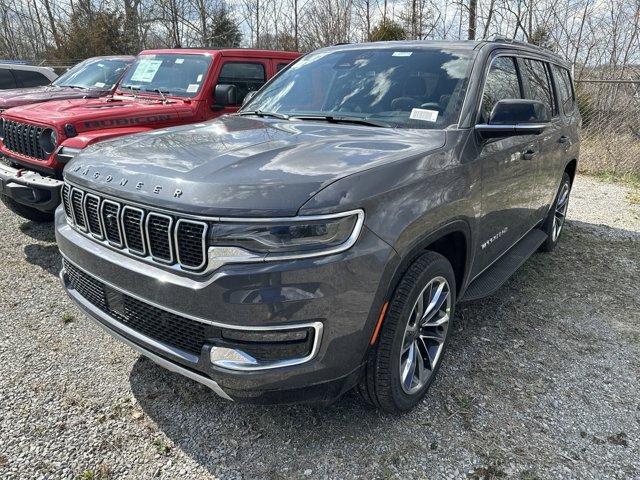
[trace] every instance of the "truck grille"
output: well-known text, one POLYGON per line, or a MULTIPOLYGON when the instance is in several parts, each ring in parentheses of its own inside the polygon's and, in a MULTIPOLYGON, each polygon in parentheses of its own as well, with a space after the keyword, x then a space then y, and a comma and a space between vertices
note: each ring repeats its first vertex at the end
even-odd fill
POLYGON ((114 289, 76 267, 63 258, 63 265, 69 281, 72 288, 93 305, 114 318, 119 322, 149 337, 169 345, 199 356, 208 336, 210 326, 205 324, 167 311, 154 306, 114 289))
POLYGON ((9 120, 5 120, 4 125, 4 136, 3 143, 7 149, 23 155, 41 160, 46 160, 48 156, 41 147, 40 142, 40 137, 45 129, 37 126, 13 121, 9 120))
POLYGON ((206 267, 206 235, 208 227, 207 223, 136 207, 98 196, 65 183, 62 192, 63 205, 69 223, 77 229, 109 245, 150 261, 179 266, 192 271, 198 271, 206 267))

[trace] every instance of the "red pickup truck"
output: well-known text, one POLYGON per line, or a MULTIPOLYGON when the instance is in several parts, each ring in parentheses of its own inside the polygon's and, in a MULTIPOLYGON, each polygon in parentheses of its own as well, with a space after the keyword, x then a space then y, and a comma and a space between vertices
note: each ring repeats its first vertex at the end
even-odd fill
POLYGON ((214 50, 194 50, 175 49, 143 51, 124 75, 112 95, 103 98, 56 101, 7 109, 0 118, 0 197, 5 205, 17 214, 34 221, 50 221, 59 202, 63 166, 84 148, 99 141, 155 129, 204 121, 237 110, 248 92, 256 90, 281 69, 301 54, 293 52, 236 49, 214 50))

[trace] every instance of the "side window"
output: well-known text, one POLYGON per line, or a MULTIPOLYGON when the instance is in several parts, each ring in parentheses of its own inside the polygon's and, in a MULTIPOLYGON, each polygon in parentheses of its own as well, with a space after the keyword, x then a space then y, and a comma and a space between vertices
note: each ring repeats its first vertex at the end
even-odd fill
POLYGON ((569 113, 574 110, 575 102, 574 94, 569 73, 567 69, 553 65, 552 68, 557 87, 559 91, 559 100, 565 113, 569 113))
POLYGON ((276 71, 279 72, 289 64, 290 63, 278 63, 276 67, 276 71))
POLYGON ((485 123, 489 121, 491 112, 496 103, 500 100, 507 99, 522 99, 521 88, 514 59, 511 57, 497 57, 492 63, 486 77, 480 113, 480 122, 485 123))
POLYGON ((26 88, 29 87, 35 87, 47 85, 51 83, 49 79, 41 73, 32 71, 20 70, 15 70, 14 73, 16 79, 21 86, 26 88))
POLYGON ((241 105, 246 94, 250 91, 258 90, 266 81, 265 68, 263 64, 257 63, 229 62, 223 65, 218 78, 218 83, 223 84, 232 84, 236 86, 237 90, 237 104, 241 105))
POLYGON ((524 59, 523 64, 523 76, 527 79, 529 87, 529 93, 528 97, 533 100, 538 100, 548 106, 549 110, 552 114, 557 114, 557 109, 555 105, 551 83, 547 68, 543 62, 529 59, 524 59))
POLYGON ((16 84, 13 76, 10 70, 6 69, 0 69, 0 90, 16 88, 16 84))

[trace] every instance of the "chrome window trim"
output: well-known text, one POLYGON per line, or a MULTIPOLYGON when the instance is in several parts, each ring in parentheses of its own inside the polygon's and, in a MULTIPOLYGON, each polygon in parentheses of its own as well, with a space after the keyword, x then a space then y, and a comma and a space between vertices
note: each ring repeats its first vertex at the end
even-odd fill
POLYGON ((84 210, 84 200, 85 192, 79 188, 73 187, 70 193, 70 201, 71 211, 73 215, 73 221, 75 225, 78 229, 84 233, 88 233, 88 228, 85 211, 84 210), (80 203, 81 211, 85 225, 83 228, 77 221, 76 213, 75 208, 73 204, 73 196, 75 191, 77 191, 81 194, 80 203))
POLYGON ((177 263, 180 264, 183 269, 196 271, 202 269, 207 264, 208 256, 206 241, 209 226, 208 222, 179 218, 174 229, 174 239, 176 247, 176 253, 177 263), (180 247, 178 241, 178 234, 180 223, 188 223, 202 225, 204 226, 201 240, 202 252, 202 261, 199 265, 194 267, 186 265, 180 260, 180 247))
POLYGON ((127 250, 135 255, 146 256, 146 247, 144 227, 145 223, 145 213, 142 209, 128 205, 129 204, 124 204, 122 208, 119 216, 122 230, 123 234, 123 239, 124 245, 127 250), (130 247, 128 242, 124 220, 125 214, 127 210, 135 211, 140 213, 141 217, 140 218, 139 226, 140 234, 142 242, 142 250, 137 250, 130 247))
MULTIPOLYGON (((101 277, 92 273, 87 272, 85 269, 80 267, 63 254, 62 256, 66 261, 84 273, 101 282, 106 286, 146 304, 170 313, 201 323, 219 328, 226 329, 244 331, 256 331, 263 332, 274 331, 297 330, 310 328, 314 329, 314 339, 310 354, 301 358, 275 362, 269 365, 249 366, 219 366, 228 370, 247 371, 254 371, 285 367, 308 362, 317 356, 319 351, 323 333, 323 323, 319 321, 313 321, 295 324, 263 325, 252 326, 227 324, 206 319, 175 310, 144 298, 121 288, 105 280, 101 277)), ((89 301, 82 297, 85 302, 93 306, 89 301)), ((103 312, 105 316, 111 319, 111 316, 103 312)), ((64 267, 61 273, 61 278, 64 274, 64 267)), ((114 319, 113 321, 120 325, 121 323, 114 319)), ((212 354, 210 351, 209 355, 210 359, 212 354)), ((153 344, 153 340, 148 343, 153 344)), ((144 336, 138 333, 140 337, 144 336)))
POLYGON ((87 227, 87 232, 95 238, 100 240, 104 240, 104 230, 102 222, 101 208, 102 200, 98 196, 88 193, 84 195, 83 204, 83 209, 85 216, 87 227), (89 198, 97 199, 98 203, 97 213, 99 226, 100 230, 99 235, 95 234, 91 229, 90 224, 88 217, 86 203, 89 198))
POLYGON ((100 212, 101 218, 104 218, 104 206, 107 204, 114 205, 118 208, 116 216, 117 218, 116 225, 118 229, 118 233, 120 238, 120 243, 117 243, 110 240, 106 234, 106 227, 105 230, 105 238, 108 245, 116 248, 120 249, 124 247, 123 238, 123 234, 120 223, 120 218, 122 207, 120 203, 107 199, 103 199, 101 203, 100 212))
POLYGON ((174 252, 172 238, 173 217, 160 213, 151 211, 146 215, 145 224, 145 233, 149 252, 149 256, 155 261, 163 263, 170 264, 174 263, 174 252), (169 223, 167 233, 169 247, 170 253, 170 259, 168 260, 164 259, 154 256, 151 246, 152 246, 149 235, 149 221, 152 216, 168 219, 169 223))

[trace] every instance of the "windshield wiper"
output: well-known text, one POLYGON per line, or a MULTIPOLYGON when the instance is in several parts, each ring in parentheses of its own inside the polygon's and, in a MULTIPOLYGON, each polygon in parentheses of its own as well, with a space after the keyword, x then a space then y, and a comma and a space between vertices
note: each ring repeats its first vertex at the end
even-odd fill
POLYGON ((132 85, 120 85, 121 90, 122 89, 126 89, 130 91, 134 97, 135 98, 137 98, 136 91, 140 91, 141 87, 140 86, 132 85))
POLYGON ((285 120, 289 120, 291 116, 274 112, 268 112, 260 110, 254 110, 252 111, 246 111, 238 112, 237 115, 241 116, 250 115, 254 115, 260 117, 271 117, 280 119, 285 120))
POLYGON ((391 125, 387 123, 374 120, 370 120, 365 118, 348 116, 320 115, 293 115, 289 118, 293 118, 303 120, 307 120, 326 121, 330 123, 348 123, 378 127, 391 127, 391 125))
POLYGON ((65 87, 75 89, 81 89, 85 90, 88 88, 83 86, 77 85, 65 85, 65 87))
POLYGON ((167 103, 167 98, 165 95, 165 93, 169 93, 168 91, 164 91, 158 88, 150 90, 146 90, 149 91, 157 93, 161 96, 162 100, 163 103, 167 103))

